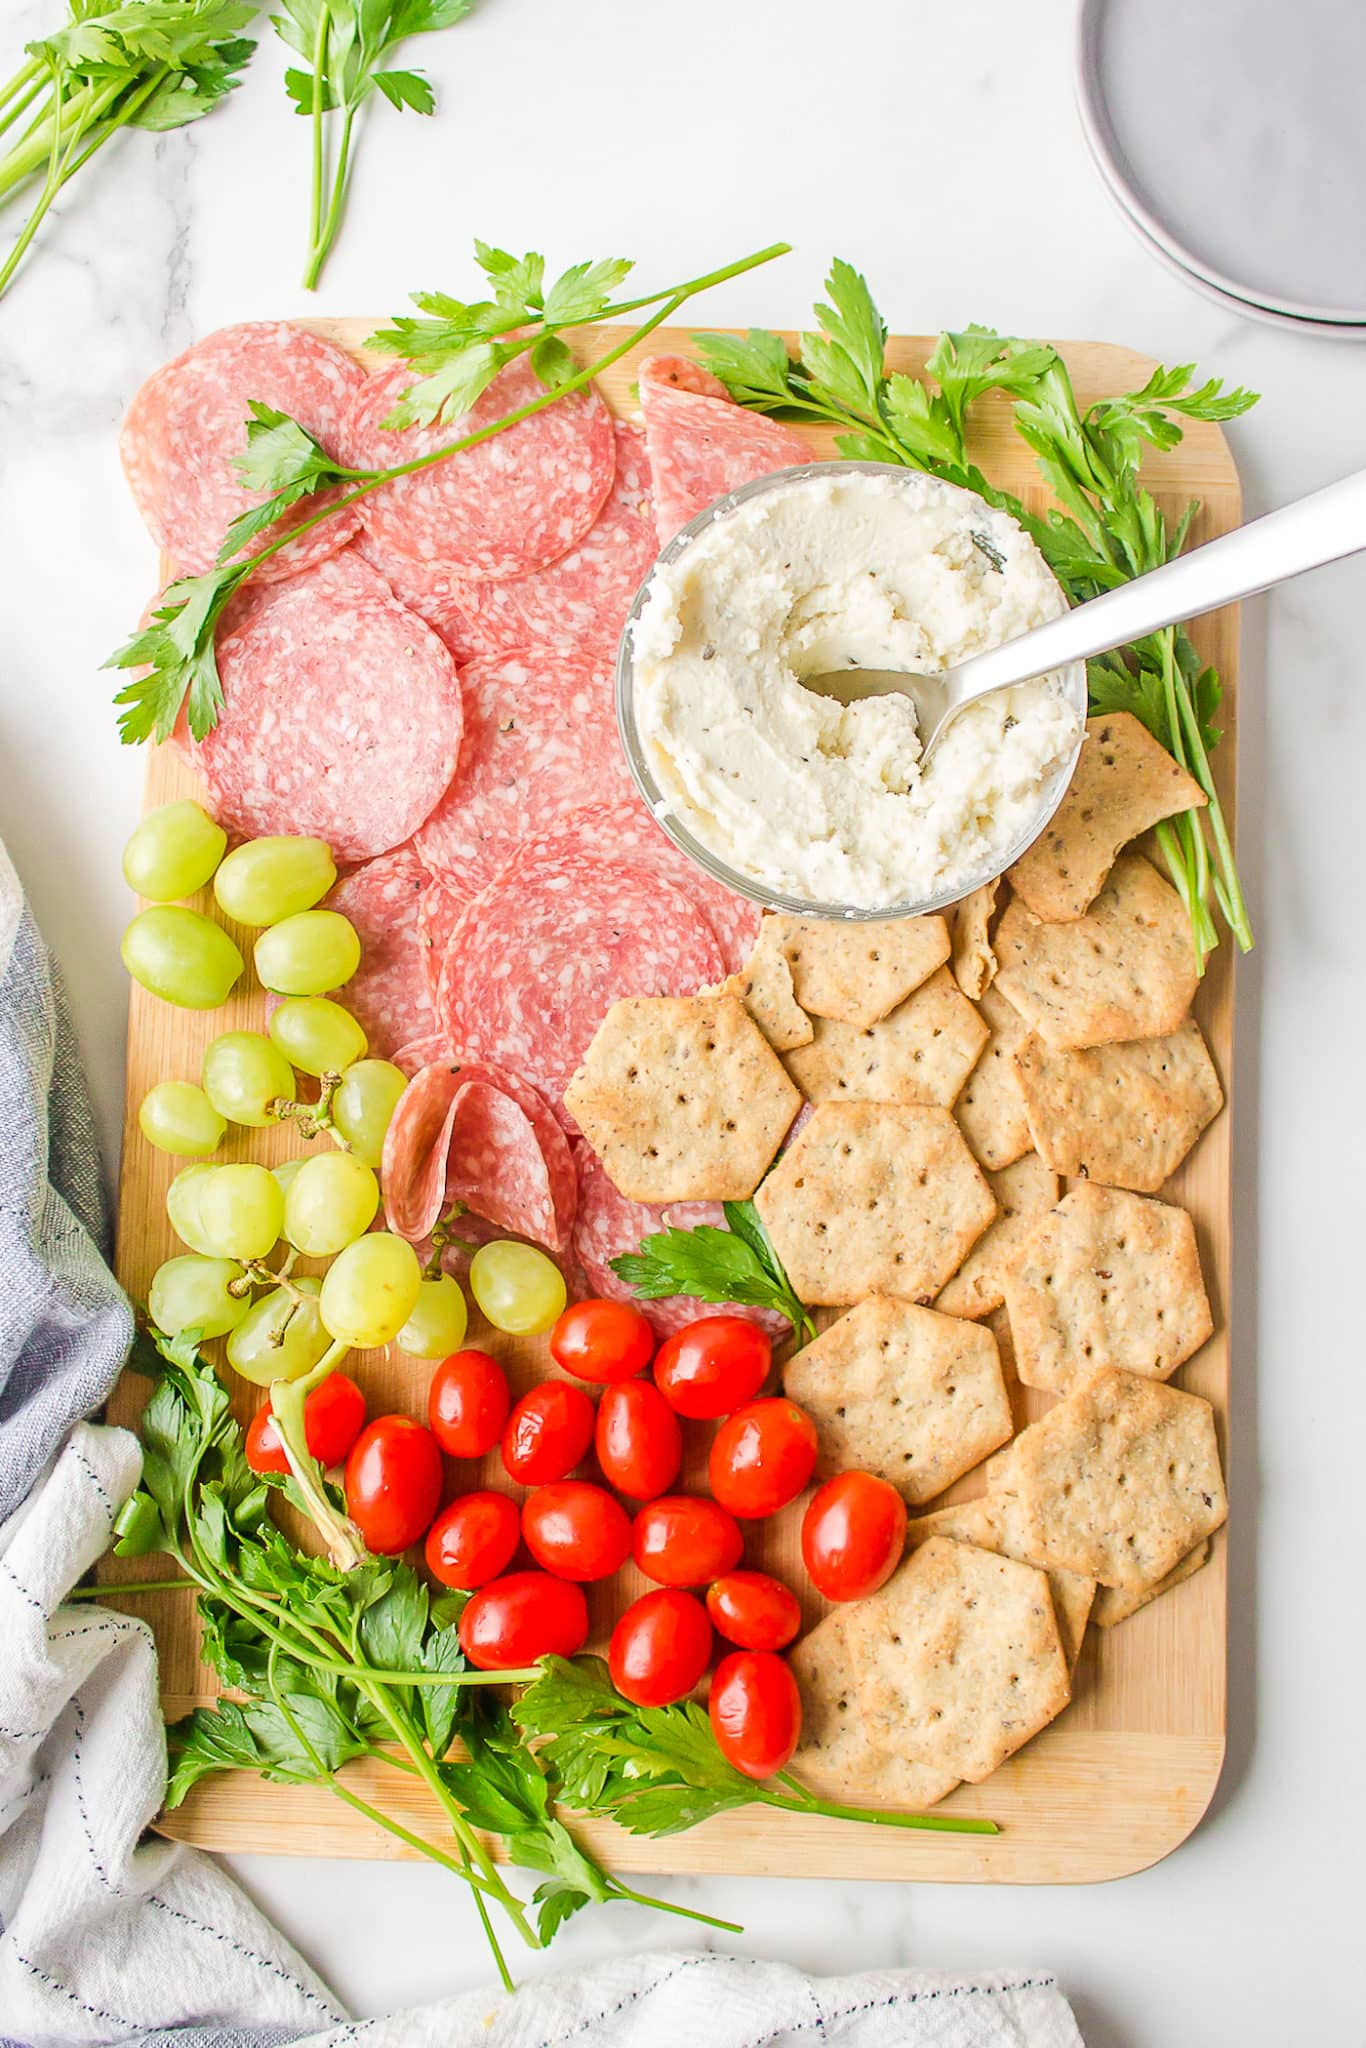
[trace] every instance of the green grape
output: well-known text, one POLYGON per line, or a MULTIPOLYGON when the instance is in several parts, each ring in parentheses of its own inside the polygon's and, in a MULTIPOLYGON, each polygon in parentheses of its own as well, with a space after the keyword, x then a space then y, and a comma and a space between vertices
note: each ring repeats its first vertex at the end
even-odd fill
POLYGON ((379 1206, 379 1187, 373 1170, 350 1154, 334 1150, 308 1158, 290 1182, 285 1199, 284 1232, 289 1242, 307 1257, 331 1257, 368 1231, 379 1206))
POLYGON ((227 835, 197 802, 187 799, 165 804, 147 814, 133 832, 123 852, 123 875, 130 889, 151 902, 165 903, 194 894, 211 879, 227 847, 227 835))
POLYGON ((199 1087, 184 1081, 164 1081, 154 1086, 144 1098, 139 1110, 139 1126, 146 1140, 158 1149, 176 1156, 204 1158, 214 1152, 225 1134, 226 1122, 199 1087))
POLYGON ((276 1244, 283 1228, 284 1196, 269 1169, 257 1164, 243 1163, 216 1167, 199 1194, 199 1216, 203 1233, 218 1256, 245 1261, 262 1260, 276 1244))
POLYGON ((158 905, 138 913, 125 930, 121 948, 122 960, 130 976, 149 992, 177 1006, 194 1010, 213 1009, 225 1002, 243 970, 244 959, 228 933, 198 912, 176 905, 158 905))
POLYGON ((305 1276, 292 1284, 306 1298, 299 1302, 285 1288, 276 1288, 259 1298, 229 1337, 226 1348, 228 1362, 241 1376, 261 1386, 278 1379, 292 1380, 301 1376, 319 1362, 331 1341, 320 1320, 317 1303, 321 1281, 305 1276))
POLYGON ((467 1308, 464 1295, 457 1281, 449 1274, 423 1280, 416 1305, 394 1341, 398 1349, 408 1355, 423 1360, 441 1359, 460 1348, 467 1330, 467 1308))
POLYGON ((372 1167, 380 1167, 385 1135, 397 1104, 407 1085, 407 1077, 389 1061, 368 1059, 356 1063, 346 1071, 332 1101, 331 1112, 334 1127, 348 1145, 353 1156, 372 1167))
POLYGON ((262 932, 254 946, 255 969, 264 987, 279 994, 295 996, 320 995, 347 982, 355 972, 361 957, 360 939, 350 921, 336 911, 312 909, 296 914, 262 932))
POLYGON ((175 1176, 167 1189, 165 1204, 168 1217, 178 1236, 193 1251, 206 1256, 217 1256, 216 1249, 205 1235, 200 1212, 200 1202, 208 1180, 218 1169, 208 1164, 198 1164, 184 1169, 175 1176))
POLYGON ((229 1283, 242 1279, 242 1268, 230 1259, 184 1255, 165 1262, 152 1277, 148 1305, 153 1325, 172 1337, 185 1330, 197 1330, 204 1339, 226 1335, 241 1323, 252 1306, 249 1292, 238 1297, 229 1292, 229 1283))
POLYGON ((271 1169, 272 1173, 281 1189, 282 1193, 287 1196, 289 1188, 294 1178, 305 1163, 307 1155, 288 1158, 271 1169))
POLYGON ((237 922, 254 927, 269 926, 313 906, 329 891, 337 876, 330 849, 320 838, 273 836, 251 840, 238 847, 224 859, 215 876, 214 893, 221 909, 237 922))
POLYGON ((493 1327, 511 1334, 537 1334, 550 1328, 566 1307, 567 1293, 563 1275, 544 1252, 520 1242, 499 1240, 480 1247, 472 1257, 468 1284, 480 1309, 493 1327))
POLYGON ((323 1324, 334 1339, 360 1350, 390 1343, 405 1325, 416 1306, 422 1285, 421 1269, 411 1244, 386 1232, 374 1232, 356 1239, 335 1258, 323 1279, 320 1308, 323 1324))
POLYGON ((204 1051, 201 1072, 202 1087, 215 1111, 235 1124, 260 1129, 277 1121, 267 1106, 278 1097, 293 1102, 296 1094, 295 1078, 288 1061, 266 1035, 249 1031, 234 1031, 217 1036, 204 1051))
POLYGON ((364 1057, 368 1047, 365 1032, 355 1018, 340 1005, 321 995, 289 997, 278 1005, 267 1022, 271 1041, 296 1069, 317 1078, 330 1071, 341 1072, 364 1057))

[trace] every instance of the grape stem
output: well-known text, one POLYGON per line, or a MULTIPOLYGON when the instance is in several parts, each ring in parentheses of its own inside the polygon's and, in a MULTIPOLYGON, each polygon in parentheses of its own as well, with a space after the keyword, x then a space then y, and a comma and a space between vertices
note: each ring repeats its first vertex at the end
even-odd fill
POLYGON ((431 1255, 424 1269, 424 1278, 438 1277, 442 1270, 442 1252, 449 1246, 472 1254, 480 1247, 457 1236, 451 1227, 467 1210, 467 1204, 457 1201, 434 1225, 431 1236, 431 1255))
POLYGON ((320 1093, 315 1103, 305 1103, 281 1097, 273 1098, 268 1105, 269 1114, 278 1120, 291 1119, 298 1124, 300 1135, 307 1139, 317 1138, 327 1132, 344 1149, 349 1149, 346 1142, 336 1130, 331 1117, 331 1104, 343 1077, 339 1070, 326 1070, 320 1078, 320 1093))
POLYGON ((322 1468, 307 1450, 305 1406, 308 1395, 333 1371, 350 1348, 335 1340, 310 1372, 294 1380, 277 1379, 270 1384, 269 1402, 277 1433, 306 1514, 322 1538, 331 1559, 341 1571, 354 1571, 363 1561, 366 1553, 362 1538, 352 1522, 336 1510, 327 1496, 322 1468))

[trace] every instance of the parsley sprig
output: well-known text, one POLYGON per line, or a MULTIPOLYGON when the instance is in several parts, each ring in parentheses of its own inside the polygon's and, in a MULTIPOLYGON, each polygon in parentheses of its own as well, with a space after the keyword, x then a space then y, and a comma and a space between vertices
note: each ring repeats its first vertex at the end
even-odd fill
MULTIPOLYGON (((1172 526, 1138 477, 1144 448, 1172 449, 1182 438, 1184 420, 1227 421, 1247 412, 1257 395, 1214 378, 1194 386, 1194 365, 1159 367, 1141 390, 1099 400, 1082 413, 1062 357, 1047 343, 1015 339, 978 325, 941 335, 926 368, 935 385, 885 367, 886 326, 860 273, 837 260, 826 283, 829 303, 816 306, 817 330, 802 335, 795 361, 778 335, 765 331, 697 336, 703 359, 737 401, 755 410, 835 424, 841 455, 922 469, 976 492, 1017 519, 1033 537, 1074 604, 1163 564, 1181 551, 1198 507, 1190 504, 1172 526), (1042 516, 991 483, 967 452, 973 405, 992 391, 1013 399, 1015 421, 1057 503, 1042 516)), ((1188 913, 1201 966, 1219 940, 1211 903, 1217 903, 1241 950, 1252 946, 1251 928, 1208 756, 1218 740, 1219 677, 1199 659, 1186 628, 1177 625, 1089 664, 1092 711, 1132 711, 1198 782, 1207 799, 1208 841, 1200 813, 1188 812, 1158 828, 1163 857, 1188 913)))
POLYGON ((237 83, 255 45, 242 34, 259 13, 258 0, 112 0, 69 0, 66 24, 51 35, 25 45, 25 60, 0 91, 0 135, 15 135, 0 160, 0 205, 23 188, 38 185, 35 201, 0 267, 0 295, 7 289, 56 198, 114 136, 127 127, 158 133, 181 127, 212 111, 237 83))
POLYGON ((727 1228, 704 1224, 691 1229, 674 1227, 645 1237, 638 1252, 622 1254, 610 1262, 615 1273, 647 1300, 687 1294, 714 1303, 732 1303, 773 1310, 786 1317, 800 1337, 807 1341, 817 1335, 813 1321, 792 1286, 752 1201, 724 1203, 727 1228))
POLYGON ((360 1555, 349 1569, 296 1548, 269 1516, 276 1491, 306 1507, 293 1482, 251 1472, 226 1390, 190 1338, 171 1339, 142 1335, 133 1363, 157 1380, 139 1424, 144 1459, 141 1483, 117 1519, 115 1553, 126 1557, 165 1552, 184 1576, 137 1582, 122 1589, 197 1588, 205 1658, 234 1696, 195 1711, 168 1731, 172 1770, 167 1804, 177 1806, 199 1779, 226 1768, 260 1773, 275 1782, 318 1785, 422 1856, 456 1873, 472 1887, 503 1981, 512 1983, 489 1910, 497 1909, 527 1946, 544 1946, 564 1919, 590 1901, 629 1900, 738 1932, 729 1924, 637 1893, 601 1868, 557 1816, 555 1775, 529 1747, 496 1687, 540 1677, 539 1667, 491 1674, 470 1668, 459 1646, 458 1621, 467 1595, 432 1592, 403 1561, 360 1555), (423 1781, 449 1830, 446 1842, 419 1835, 339 1774, 360 1757, 423 1781), (540 1877, 529 1905, 510 1888, 493 1861, 483 1835, 497 1836, 510 1862, 540 1877))
POLYGON ((389 61, 410 37, 450 28, 467 15, 473 0, 280 0, 281 11, 271 18, 279 37, 304 60, 306 67, 286 70, 285 88, 298 113, 311 123, 312 159, 309 245, 303 285, 314 290, 340 227, 350 182, 355 121, 365 103, 377 92, 394 108, 431 116, 436 102, 430 82, 422 72, 398 68, 389 61), (335 149, 331 149, 329 115, 340 116, 335 149))
MULTIPOLYGON (((250 488, 270 494, 229 526, 213 569, 170 583, 145 625, 110 657, 104 666, 137 672, 115 695, 121 739, 128 744, 168 738, 183 709, 192 739, 203 740, 217 723, 223 700, 215 646, 215 631, 232 596, 251 572, 295 539, 396 478, 425 470, 495 436, 591 382, 698 293, 788 253, 782 242, 705 274, 633 300, 608 305, 609 277, 625 275, 620 262, 577 266, 565 276, 578 279, 573 296, 566 285, 552 322, 544 299, 540 315, 519 299, 533 330, 517 343, 531 349, 543 338, 569 353, 558 337, 560 329, 651 307, 650 315, 590 364, 558 376, 558 355, 543 359, 558 379, 511 413, 418 457, 374 471, 340 466, 292 417, 253 401, 244 453, 236 459, 237 474, 250 488), (302 520, 279 529, 280 514, 321 493, 329 493, 328 502, 302 520), (253 552, 243 552, 262 536, 267 536, 253 552)), ((443 336, 413 335, 429 375, 445 378, 448 398, 463 377, 473 389, 479 374, 467 357, 485 341, 455 324, 443 336)), ((488 277, 529 276, 541 258, 519 258, 477 243, 477 260, 488 277)), ((390 348, 387 336, 402 331, 400 322, 371 342, 390 348)), ((500 365, 495 362, 477 388, 484 389, 500 365)), ((448 400, 432 400, 434 419, 448 400)))
POLYGON ((526 1737, 539 1739, 538 1758, 554 1778, 559 1797, 573 1810, 608 1815, 632 1833, 656 1837, 682 1832, 729 1809, 757 1803, 786 1812, 818 1815, 915 1830, 990 1835, 1000 1832, 991 1820, 939 1813, 920 1815, 819 1799, 787 1771, 772 1779, 755 1781, 735 1770, 717 1748, 706 1710, 691 1700, 657 1710, 637 1707, 615 1690, 605 1664, 593 1657, 566 1660, 543 1658, 540 1677, 523 1692, 511 1712, 526 1737))

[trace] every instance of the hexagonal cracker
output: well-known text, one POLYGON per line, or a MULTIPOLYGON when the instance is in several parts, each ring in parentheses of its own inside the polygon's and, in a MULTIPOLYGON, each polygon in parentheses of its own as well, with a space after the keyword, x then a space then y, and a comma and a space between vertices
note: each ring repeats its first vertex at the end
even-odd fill
POLYGON ((801 1105, 801 1099, 761 1032, 735 997, 646 997, 621 1000, 609 1010, 564 1098, 617 1189, 631 1200, 654 1204, 692 1200, 743 1200, 752 1195, 801 1105))
POLYGON ((788 1052, 783 1063, 805 1097, 813 1103, 859 1101, 950 1108, 987 1042, 988 1028, 970 1001, 963 995, 948 967, 943 965, 878 1023, 856 1026, 817 1017, 813 1022, 811 1042, 788 1052))
POLYGON ((836 1608, 794 1647, 788 1658, 800 1690, 803 1711, 801 1741, 789 1767, 816 1795, 842 1801, 864 1798, 905 1810, 922 1811, 945 1797, 960 1782, 956 1773, 931 1767, 882 1748, 872 1741, 856 1692, 844 1632, 849 1610, 836 1608))
POLYGON ((1013 1057, 1036 1149, 1055 1172, 1155 1194, 1179 1165, 1223 1105, 1223 1091, 1196 1021, 1188 1017, 1178 1030, 1160 1038, 1133 1040, 1077 1051, 1057 1051, 1032 1032, 1020 1044, 1013 1057))
POLYGON ((847 1305, 875 1292, 926 1303, 931 1301, 996 1215, 996 1202, 948 1110, 854 1103, 820 1105, 760 1188, 754 1202, 799 1298, 811 1305, 847 1305))
POLYGON ((1071 1697, 1067 1668, 1046 1575, 1034 1567, 966 1544, 935 1536, 915 1551, 886 1585, 852 1612, 845 1634, 861 1702, 875 1742, 978 1783, 1059 1713, 1071 1697))
MULTIPOLYGON (((988 1494, 911 1519, 907 1532, 907 1546, 913 1549, 936 1535, 973 1545, 1022 1562, 1030 1562, 1023 1544, 1017 1499, 1010 1495, 988 1494)), ((1053 1568, 1047 1572, 1057 1626, 1069 1672, 1075 1672, 1086 1626, 1097 1596, 1097 1582, 1088 1576, 1053 1568)))
POLYGON ((699 990, 700 995, 732 996, 740 1000, 773 1048, 780 1052, 811 1043, 814 1026, 795 998, 791 969, 774 936, 776 919, 765 918, 753 950, 744 968, 713 988, 699 990))
POLYGON ((1202 1276, 1193 1220, 1183 1208, 1084 1181, 1035 1222, 1004 1280, 1019 1377, 1027 1384, 1065 1395, 1099 1368, 1113 1366, 1164 1381, 1208 1339, 1214 1324, 1202 1276))
POLYGON ((998 1205, 998 1216, 936 1299, 935 1307, 947 1315, 983 1319, 1006 1300, 1006 1280, 1040 1220, 1058 1200, 1059 1180, 1034 1152, 1029 1152, 1009 1167, 986 1176, 998 1205))
POLYGON ((929 1501, 1009 1438, 1014 1424, 995 1339, 989 1330, 958 1318, 882 1296, 871 1296, 846 1313, 786 1363, 784 1390, 810 1413, 819 1433, 818 1476, 823 1478, 849 1466, 873 1472, 895 1485, 913 1506, 929 1501))
POLYGON ((954 1114, 976 1158, 990 1171, 1002 1171, 1033 1148, 1033 1140, 1013 1053, 1029 1034, 1023 1018, 994 985, 985 989, 978 1003, 979 1012, 989 1028, 989 1036, 954 1105, 954 1114))
POLYGON ((1211 1404, 1199 1397, 1111 1367, 1098 1373, 1017 1438, 1011 1451, 1007 1483, 1019 1499, 1023 1535, 1031 1557, 1044 1564, 1087 1574, 1107 1586, 1126 1587, 1158 1582, 1226 1519, 1227 1505, 1211 1404))
POLYGON ((780 915, 767 921, 790 967, 796 999, 806 1012, 856 1026, 877 1023, 951 955, 947 922, 939 916, 873 921, 816 920, 780 915))

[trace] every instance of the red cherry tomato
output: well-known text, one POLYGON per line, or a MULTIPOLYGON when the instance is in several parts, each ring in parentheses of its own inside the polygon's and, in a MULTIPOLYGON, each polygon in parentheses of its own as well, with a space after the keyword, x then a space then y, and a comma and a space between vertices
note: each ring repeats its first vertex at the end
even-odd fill
POLYGON ((598 1405, 595 1432, 595 1452, 604 1476, 610 1485, 634 1500, 650 1500, 665 1492, 674 1483, 681 1468, 683 1448, 681 1429, 676 1415, 651 1381, 638 1379, 605 1388, 598 1405))
POLYGON ((769 1778, 786 1766, 797 1746, 801 1727, 801 1704, 797 1684, 786 1662, 773 1652, 740 1650, 723 1657, 714 1674, 708 1704, 710 1722, 722 1753, 735 1768, 752 1779, 769 1778))
POLYGON ((508 1669, 529 1665, 544 1655, 573 1656, 588 1637, 588 1607, 582 1590, 572 1582, 535 1571, 522 1571, 497 1579, 474 1593, 464 1610, 459 1625, 459 1642, 467 1658, 479 1669, 508 1669))
POLYGON ((513 1479, 525 1485, 538 1485, 566 1478, 583 1459, 593 1439, 596 1412, 589 1396, 581 1388, 559 1381, 546 1381, 532 1389, 515 1404, 502 1436, 502 1455, 505 1468, 513 1479))
POLYGON ((503 1574, 515 1554, 520 1536, 520 1518, 516 1504, 510 1497, 493 1491, 473 1491, 454 1500, 437 1516, 428 1532, 424 1551, 428 1568, 440 1583, 453 1589, 474 1590, 503 1574))
POLYGON ((715 1502, 701 1497, 676 1495, 662 1497, 647 1504, 636 1516, 633 1529, 633 1557, 639 1569, 660 1585, 684 1587, 703 1585, 737 1566, 743 1551, 743 1536, 733 1516, 715 1502))
POLYGON ((648 1593, 627 1608, 614 1627, 609 1646, 609 1669, 614 1684, 627 1698, 644 1707, 660 1707, 674 1703, 692 1691, 706 1671, 712 1647, 712 1631, 703 1605, 695 1596, 674 1588, 648 1593))
POLYGON ((714 1419, 727 1414, 756 1396, 767 1378, 771 1363, 771 1340, 757 1324, 737 1315, 721 1315, 699 1318, 663 1343, 654 1362, 654 1377, 663 1396, 677 1412, 692 1419, 714 1419))
POLYGON ((483 1350, 469 1349, 450 1354, 435 1370, 429 1387, 428 1422, 442 1449, 453 1457, 475 1459, 484 1456, 498 1443, 510 1411, 511 1397, 506 1377, 496 1360, 483 1350))
POLYGON ((832 1601, 857 1601, 876 1591, 894 1571, 902 1555, 907 1521, 906 1505, 897 1490, 882 1476, 850 1469, 837 1475, 817 1489, 804 1514, 801 1535, 802 1558, 814 1586, 832 1601))
POLYGON ((734 1644, 753 1650, 777 1651, 792 1641, 801 1629, 801 1609, 796 1595, 778 1580, 762 1572, 742 1570, 719 1577, 709 1588, 706 1597, 707 1612, 718 1633, 734 1644))
MULTIPOLYGON (((342 1372, 333 1372, 306 1396, 304 1407, 305 1439, 308 1451, 326 1470, 342 1463, 364 1424, 366 1411, 365 1398, 356 1382, 342 1372)), ((247 1463, 252 1471, 287 1473, 289 1468, 268 1401, 257 1412, 247 1430, 244 1449, 247 1463)))
POLYGON ((632 1536, 630 1518, 618 1502, 601 1487, 584 1482, 565 1479, 533 1489, 523 1504, 522 1529, 529 1550, 539 1567, 559 1577, 582 1582, 601 1580, 615 1573, 631 1554, 632 1536))
POLYGON ((774 1397, 751 1402, 726 1419, 715 1436, 709 1456, 709 1481, 714 1498, 739 1518, 753 1519, 770 1515, 797 1497, 809 1481, 817 1455, 817 1431, 807 1413, 786 1398, 774 1397))
POLYGON ((356 1440, 345 1464, 345 1492, 347 1509, 371 1551, 384 1556, 402 1552, 424 1535, 435 1515, 442 1491, 443 1467, 440 1447, 431 1431, 405 1415, 386 1415, 371 1421, 356 1440))
POLYGON ((604 1299, 588 1299, 569 1306, 557 1321, 550 1335, 550 1351, 557 1364, 583 1381, 604 1385, 631 1379, 648 1366, 654 1351, 654 1333, 644 1314, 631 1303, 604 1299))

